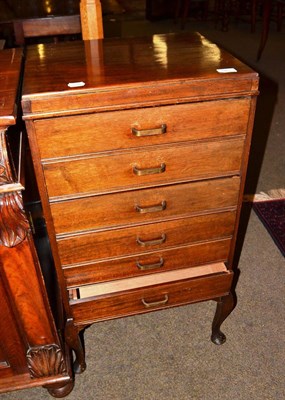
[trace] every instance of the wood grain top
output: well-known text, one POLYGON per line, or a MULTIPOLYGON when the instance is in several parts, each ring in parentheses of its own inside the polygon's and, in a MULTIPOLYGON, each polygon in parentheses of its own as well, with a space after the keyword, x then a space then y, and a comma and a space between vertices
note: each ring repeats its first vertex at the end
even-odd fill
POLYGON ((22 49, 8 49, 0 51, 0 63, 1 67, 0 72, 0 125, 4 126, 11 125, 15 123, 16 113, 15 105, 20 77, 22 57, 22 49))
POLYGON ((220 92, 251 92, 257 89, 257 74, 234 57, 206 39, 198 33, 192 34, 177 34, 155 35, 143 38, 115 38, 96 41, 84 41, 32 46, 28 48, 25 73, 23 93, 24 113, 59 110, 64 109, 58 102, 58 98, 62 96, 69 96, 72 103, 66 105, 66 109, 88 108, 94 106, 94 102, 86 98, 84 105, 78 98, 82 95, 96 94, 96 106, 100 105, 106 107, 113 103, 110 94, 115 97, 114 104, 122 101, 122 97, 128 96, 130 104, 135 102, 133 89, 142 91, 137 92, 137 96, 149 102, 164 98, 169 98, 169 92, 173 87, 174 98, 197 96, 205 96, 205 92, 215 94, 220 92), (52 106, 44 103, 40 106, 33 107, 38 100, 42 101, 51 96, 57 97, 57 102, 52 106), (228 81, 228 89, 225 85, 223 91, 215 83, 228 81), (216 70, 231 68, 237 72, 220 73, 216 70), (179 93, 174 93, 179 85, 179 93), (181 92, 186 83, 185 91, 181 92), (108 98, 103 97, 107 92, 108 98))

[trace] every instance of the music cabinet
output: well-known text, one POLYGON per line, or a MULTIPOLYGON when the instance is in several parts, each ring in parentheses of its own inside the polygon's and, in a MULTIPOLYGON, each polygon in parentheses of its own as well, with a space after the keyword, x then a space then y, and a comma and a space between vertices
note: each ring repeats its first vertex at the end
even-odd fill
POLYGON ((86 368, 79 332, 95 322, 209 300, 218 302, 212 328, 212 342, 222 344, 226 338, 219 327, 234 308, 233 287, 233 263, 258 87, 258 75, 244 64, 199 34, 183 34, 155 35, 145 38, 109 39, 30 46, 27 51, 22 97, 22 106, 39 190, 63 305, 65 325, 64 340, 76 355, 74 368, 78 373, 86 368))

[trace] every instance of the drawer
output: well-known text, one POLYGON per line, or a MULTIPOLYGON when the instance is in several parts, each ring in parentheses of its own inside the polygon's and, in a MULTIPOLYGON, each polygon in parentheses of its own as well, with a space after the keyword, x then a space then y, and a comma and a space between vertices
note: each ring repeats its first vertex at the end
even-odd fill
POLYGON ((64 117, 40 120, 35 121, 35 131, 42 159, 67 156, 77 154, 83 154, 128 148, 201 139, 231 135, 246 134, 250 104, 250 98, 214 101, 130 110, 64 117))
POLYGON ((176 270, 221 261, 227 261, 231 243, 231 239, 227 238, 214 241, 209 241, 186 246, 154 251, 152 253, 140 254, 123 258, 111 259, 103 261, 86 263, 87 264, 75 265, 64 268, 64 274, 68 287, 72 287, 80 285, 103 281, 108 281, 115 280, 137 276, 142 276, 170 270, 176 270))
POLYGON ((108 227, 114 227, 155 222, 162 220, 170 219, 204 213, 214 210, 221 210, 225 208, 236 207, 240 182, 239 177, 231 177, 233 178, 216 179, 176 185, 164 186, 157 188, 148 189, 90 197, 73 200, 50 203, 54 224, 55 230, 57 234, 90 230, 100 229, 108 227))
POLYGON ((93 285, 89 287, 82 287, 75 291, 70 291, 70 294, 73 298, 70 303, 75 325, 79 326, 102 320, 121 317, 185 304, 219 297, 225 295, 230 291, 232 280, 232 273, 227 271, 223 263, 199 267, 195 272, 195 268, 178 271, 174 271, 158 274, 150 277, 126 279, 118 282, 115 286, 110 283, 93 285), (77 295, 82 298, 76 299, 77 295))
POLYGON ((119 152, 101 156, 84 157, 79 159, 67 159, 43 164, 49 198, 72 197, 89 194, 106 193, 121 190, 158 185, 177 182, 229 175, 239 173, 243 151, 244 139, 239 137, 235 139, 222 140, 207 142, 187 143, 183 145, 156 147, 128 152, 119 152))
POLYGON ((77 263, 81 263, 108 258, 119 257, 135 254, 149 253, 154 250, 163 249, 175 246, 190 244, 190 243, 216 239, 231 236, 233 232, 236 212, 224 212, 174 220, 120 229, 95 232, 64 237, 58 239, 58 248, 62 266, 77 263))

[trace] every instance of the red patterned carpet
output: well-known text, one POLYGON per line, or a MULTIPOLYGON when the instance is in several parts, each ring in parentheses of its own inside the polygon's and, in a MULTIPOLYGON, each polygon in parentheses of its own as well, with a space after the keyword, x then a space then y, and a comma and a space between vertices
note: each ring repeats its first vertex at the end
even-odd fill
POLYGON ((253 203, 253 208, 256 213, 268 231, 285 258, 285 199, 278 199, 276 200, 262 201, 253 203))

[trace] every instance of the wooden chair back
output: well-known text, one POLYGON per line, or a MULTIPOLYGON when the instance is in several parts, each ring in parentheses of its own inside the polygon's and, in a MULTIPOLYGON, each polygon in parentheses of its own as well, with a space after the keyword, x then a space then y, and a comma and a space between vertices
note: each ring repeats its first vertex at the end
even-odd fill
POLYGON ((27 19, 17 20, 13 21, 14 32, 15 38, 15 45, 21 46, 25 44, 25 39, 30 38, 43 37, 48 36, 57 37, 61 35, 72 35, 81 33, 81 28, 80 15, 71 15, 69 16, 59 16, 40 18, 27 19))
POLYGON ((82 33, 83 40, 99 39, 103 38, 103 27, 101 1, 99 0, 81 0, 80 5, 80 15, 53 16, 42 18, 38 18, 15 20, 13 23, 14 28, 15 44, 23 47, 26 38, 32 38, 50 36, 55 38, 62 35, 73 35, 82 33))

